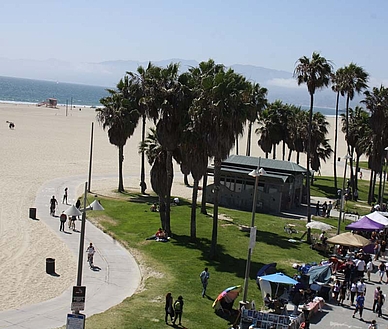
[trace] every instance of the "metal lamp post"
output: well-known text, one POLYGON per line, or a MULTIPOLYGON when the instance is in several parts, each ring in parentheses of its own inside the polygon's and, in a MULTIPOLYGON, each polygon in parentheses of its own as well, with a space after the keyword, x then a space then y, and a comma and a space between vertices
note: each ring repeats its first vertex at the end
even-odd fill
MULTIPOLYGON (((86 207, 87 202, 88 184, 89 183, 85 182, 84 197, 84 206, 82 210, 82 216, 80 236, 79 251, 78 259, 77 280, 76 286, 79 287, 82 285, 83 260, 84 246, 85 235, 86 215, 86 211, 89 210, 104 210, 100 203, 96 200, 88 207, 86 207)), ((71 210, 76 209, 74 206, 71 206, 66 212, 71 210)), ((79 311, 76 310, 75 313, 79 315, 79 311)))
POLYGON ((246 264, 245 273, 244 285, 243 294, 243 302, 247 302, 247 297, 249 277, 252 250, 254 246, 256 239, 256 228, 254 225, 255 221, 255 217, 257 202, 257 193, 259 177, 266 173, 264 169, 260 168, 260 157, 259 159, 259 165, 257 169, 249 173, 250 176, 255 177, 254 192, 253 199, 252 212, 252 216, 250 234, 250 239, 246 264))
POLYGON ((343 159, 345 160, 344 174, 342 188, 340 195, 340 209, 339 213, 337 231, 337 235, 340 234, 340 226, 342 215, 343 204, 345 185, 346 175, 347 165, 347 161, 352 158, 351 157, 348 153, 347 155, 345 155, 343 159))

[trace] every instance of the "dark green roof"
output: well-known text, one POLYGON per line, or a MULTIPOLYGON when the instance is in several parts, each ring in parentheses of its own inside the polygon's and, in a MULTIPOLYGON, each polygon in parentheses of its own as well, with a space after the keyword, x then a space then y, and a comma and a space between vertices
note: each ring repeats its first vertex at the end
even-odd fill
POLYGON ((263 158, 245 156, 237 155, 231 155, 229 158, 222 162, 222 167, 244 168, 248 168, 253 170, 259 167, 265 170, 282 173, 305 173, 307 170, 303 167, 293 162, 263 158))

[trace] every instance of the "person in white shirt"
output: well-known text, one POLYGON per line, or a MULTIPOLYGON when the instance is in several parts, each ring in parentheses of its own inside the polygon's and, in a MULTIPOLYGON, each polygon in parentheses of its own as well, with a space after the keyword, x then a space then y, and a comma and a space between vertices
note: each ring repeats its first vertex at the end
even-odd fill
POLYGON ((371 259, 367 264, 366 268, 367 272, 368 281, 372 280, 370 278, 371 273, 373 270, 373 263, 371 259))
POLYGON ((365 284, 363 279, 360 279, 357 283, 357 295, 361 295, 359 294, 363 293, 365 297, 366 293, 366 284, 365 284))
POLYGON ((366 265, 364 260, 360 258, 356 261, 356 265, 358 274, 358 277, 363 277, 364 275, 366 265))

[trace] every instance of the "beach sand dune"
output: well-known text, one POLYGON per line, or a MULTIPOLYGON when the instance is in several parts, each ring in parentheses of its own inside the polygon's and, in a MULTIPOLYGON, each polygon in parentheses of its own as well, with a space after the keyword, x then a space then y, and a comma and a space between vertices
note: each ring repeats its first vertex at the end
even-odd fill
MULTIPOLYGON (((106 175, 112 178, 96 181, 92 180, 92 192, 108 192, 117 188, 118 157, 117 148, 109 143, 107 135, 96 121, 96 112, 89 108, 69 108, 67 117, 65 108, 53 109, 22 104, 0 104, 0 138, 1 142, 0 175, 0 241, 0 285, 2 289, 2 297, 0 301, 0 311, 43 301, 59 295, 76 281, 76 256, 72 254, 63 241, 43 223, 28 218, 29 207, 33 207, 36 193, 45 182, 57 178, 84 175, 87 182, 88 176, 91 123, 94 121, 93 174, 106 175), (55 277, 45 274, 45 260, 48 256, 56 259, 56 269, 61 277, 55 277), (9 129, 7 120, 15 123, 15 129, 9 129)), ((126 142, 124 163, 125 187, 139 190, 140 174, 140 157, 137 152, 141 134, 140 124, 133 137, 126 142)), ((191 198, 192 189, 185 187, 183 183, 183 177, 179 170, 179 166, 174 165, 175 174, 173 194, 186 198, 191 198)), ((333 158, 322 166, 321 175, 332 175, 333 158)), ((257 144, 257 136, 252 140, 252 156, 264 156, 257 144)), ((82 186, 76 191, 69 191, 69 203, 73 204, 82 192, 82 186)), ((339 155, 345 155, 346 151, 343 135, 340 136, 339 155)), ((241 154, 245 154, 246 138, 242 138, 239 144, 241 154)), ((62 199, 63 191, 58 189, 52 192, 60 203, 62 199)), ((334 136, 334 118, 328 118, 331 124, 330 137, 334 136)), ((49 200, 47 200, 47 209, 37 209, 37 217, 41 211, 49 211, 49 200)), ((301 157, 301 165, 305 167, 305 157, 301 157)), ((148 192, 151 192, 151 185, 147 179, 148 192)), ((280 159, 281 147, 278 147, 278 159, 280 159)), ((147 178, 149 174, 149 166, 147 162, 147 178)), ((295 161, 295 154, 291 161, 295 161)), ((342 173, 341 166, 338 172, 342 173)))

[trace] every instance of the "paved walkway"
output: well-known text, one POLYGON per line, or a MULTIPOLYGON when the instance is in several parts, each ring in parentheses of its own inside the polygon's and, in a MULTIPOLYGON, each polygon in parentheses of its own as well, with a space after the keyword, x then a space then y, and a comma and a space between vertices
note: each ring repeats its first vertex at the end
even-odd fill
MULTIPOLYGON (((135 292, 141 282, 141 274, 138 266, 132 255, 116 241, 87 221, 85 232, 85 247, 91 240, 96 247, 96 253, 94 259, 94 264, 99 267, 99 271, 90 270, 87 261, 86 252, 84 256, 82 285, 86 285, 86 298, 84 314, 88 317, 94 314, 100 313, 120 303, 135 292)), ((70 309, 72 292, 72 285, 64 293, 57 297, 41 303, 16 309, 0 312, 0 328, 5 329, 15 328, 36 329, 48 329, 60 327, 66 324, 67 314, 72 313, 70 309)), ((52 229, 67 245, 78 261, 79 239, 80 233, 64 234, 59 231, 59 219, 55 220, 49 214, 48 202, 53 195, 62 197, 65 186, 69 188, 69 204, 74 204, 77 197, 76 192, 85 181, 84 175, 79 177, 62 178, 51 181, 42 186, 36 197, 35 204, 37 211, 37 217, 52 229)), ((56 211, 57 215, 70 206, 63 205, 58 199, 59 206, 56 211)), ((80 228, 80 220, 75 225, 80 228)), ((99 177, 93 177, 94 181, 99 177)))

